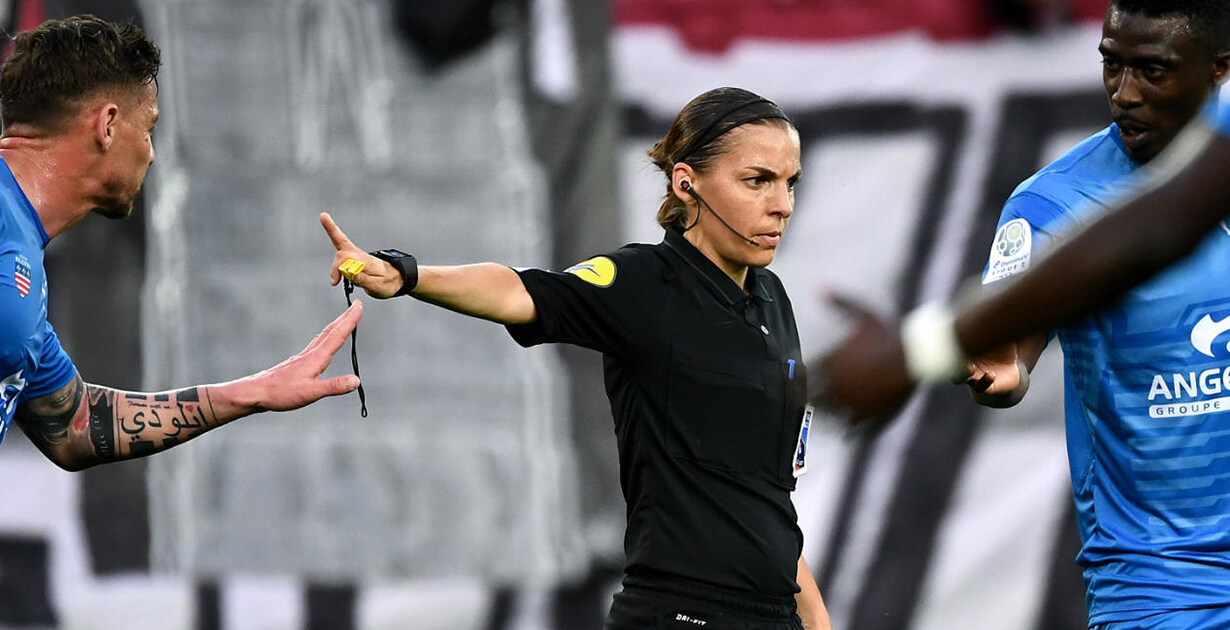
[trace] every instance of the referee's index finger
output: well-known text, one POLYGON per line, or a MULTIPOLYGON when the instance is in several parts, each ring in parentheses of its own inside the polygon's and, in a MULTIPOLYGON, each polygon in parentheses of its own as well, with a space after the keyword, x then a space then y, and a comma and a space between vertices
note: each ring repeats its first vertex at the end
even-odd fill
POLYGON ((330 239, 337 250, 350 249, 354 249, 354 245, 333 220, 328 213, 321 213, 320 217, 320 221, 330 239))

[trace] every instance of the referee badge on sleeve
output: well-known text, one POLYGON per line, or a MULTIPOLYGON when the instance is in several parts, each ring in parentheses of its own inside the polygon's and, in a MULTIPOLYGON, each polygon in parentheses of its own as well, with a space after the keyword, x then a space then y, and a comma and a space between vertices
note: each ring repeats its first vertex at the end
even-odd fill
POLYGON ((804 409, 799 435, 793 459, 793 475, 796 479, 808 471, 806 459, 807 451, 807 443, 810 425, 814 414, 814 406, 808 403, 804 409))
POLYGON ((616 266, 610 258, 603 256, 599 256, 577 263, 564 271, 576 276, 588 283, 601 288, 612 286, 616 276, 616 266))

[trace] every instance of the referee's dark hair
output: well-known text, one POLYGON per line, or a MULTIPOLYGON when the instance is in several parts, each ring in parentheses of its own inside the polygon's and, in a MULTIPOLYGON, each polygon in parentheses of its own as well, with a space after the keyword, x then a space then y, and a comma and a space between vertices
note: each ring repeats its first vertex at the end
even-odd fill
POLYGON ((37 27, 16 35, 12 52, 0 70, 0 122, 6 128, 15 122, 52 130, 85 99, 104 90, 128 91, 155 81, 161 63, 159 49, 135 23, 119 26, 91 15, 80 15, 63 19, 46 21, 37 27))
POLYGON ((666 194, 657 215, 658 222, 663 228, 687 227, 688 205, 673 193, 670 177, 675 164, 684 162, 700 173, 705 172, 715 158, 727 150, 726 133, 743 124, 764 124, 776 122, 792 126, 791 121, 776 104, 754 93, 740 88, 724 87, 708 91, 694 98, 679 112, 665 136, 653 145, 648 154, 653 164, 667 175, 666 194))
POLYGON ((1184 16, 1192 28, 1203 38, 1213 45, 1215 54, 1230 50, 1230 3, 1226 0, 1110 0, 1107 11, 1116 8, 1123 12, 1143 15, 1152 18, 1176 15, 1184 16))

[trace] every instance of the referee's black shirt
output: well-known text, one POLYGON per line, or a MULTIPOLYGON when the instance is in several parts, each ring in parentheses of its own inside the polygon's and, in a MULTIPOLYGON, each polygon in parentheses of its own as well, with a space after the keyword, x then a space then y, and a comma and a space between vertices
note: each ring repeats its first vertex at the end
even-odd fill
POLYGON ((805 399, 805 378, 793 310, 779 279, 766 269, 749 268, 746 293, 676 230, 667 230, 663 243, 655 245, 630 245, 559 272, 531 269, 518 272, 536 306, 538 317, 532 324, 507 327, 517 343, 528 346, 546 342, 571 343, 603 352, 606 388, 613 413, 621 463, 621 484, 627 504, 626 571, 629 576, 677 577, 761 595, 788 596, 798 592, 795 576, 803 539, 790 495, 795 485, 793 469, 805 399))

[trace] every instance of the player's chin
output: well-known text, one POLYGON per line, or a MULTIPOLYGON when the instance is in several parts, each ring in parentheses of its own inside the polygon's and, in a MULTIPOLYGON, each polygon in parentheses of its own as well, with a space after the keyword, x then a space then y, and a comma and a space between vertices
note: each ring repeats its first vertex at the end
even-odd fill
POLYGON ((94 213, 109 219, 125 219, 132 215, 134 199, 130 197, 125 200, 119 200, 95 207, 93 210, 94 213))

